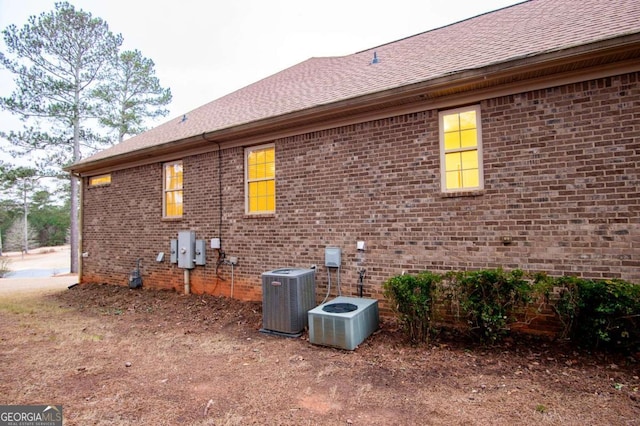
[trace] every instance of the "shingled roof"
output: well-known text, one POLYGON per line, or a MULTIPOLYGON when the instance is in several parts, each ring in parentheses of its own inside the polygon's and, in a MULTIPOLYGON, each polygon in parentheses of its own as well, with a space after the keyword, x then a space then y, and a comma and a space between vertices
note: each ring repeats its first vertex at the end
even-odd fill
POLYGON ((320 107, 328 108, 339 103, 443 78, 453 78, 461 73, 539 56, 640 33, 640 2, 633 0, 604 1, 600 0, 532 0, 346 56, 338 57, 312 58, 202 106, 177 118, 80 161, 77 165, 95 163, 108 158, 125 157, 132 153, 206 134, 212 134, 303 111, 312 111, 320 107), (375 54, 379 63, 372 63, 375 54))

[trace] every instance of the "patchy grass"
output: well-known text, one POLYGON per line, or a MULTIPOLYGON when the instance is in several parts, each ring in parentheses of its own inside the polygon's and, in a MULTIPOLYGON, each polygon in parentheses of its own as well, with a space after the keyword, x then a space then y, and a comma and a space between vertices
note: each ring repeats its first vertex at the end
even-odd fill
POLYGON ((62 313, 64 310, 53 301, 44 299, 41 294, 35 293, 20 293, 16 292, 10 294, 0 295, 0 312, 14 314, 21 314, 32 315, 37 312, 58 313, 62 313))

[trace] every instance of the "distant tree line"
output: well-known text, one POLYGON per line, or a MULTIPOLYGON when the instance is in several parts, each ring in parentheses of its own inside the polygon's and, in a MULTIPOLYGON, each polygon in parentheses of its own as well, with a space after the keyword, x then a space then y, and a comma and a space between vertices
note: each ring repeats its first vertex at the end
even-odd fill
POLYGON ((43 175, 34 168, 26 167, 17 167, 0 162, 0 254, 5 251, 23 251, 27 252, 31 249, 44 246, 56 246, 68 243, 70 222, 69 207, 69 195, 68 186, 51 190, 46 183, 47 177, 56 177, 43 175))
POLYGON ((56 204, 51 198, 51 194, 44 189, 34 194, 33 200, 29 206, 30 213, 27 220, 27 245, 25 249, 23 206, 11 200, 0 200, 0 234, 2 238, 2 248, 0 254, 9 251, 20 251, 33 249, 39 247, 58 246, 68 244, 70 218, 68 200, 62 205, 56 204))

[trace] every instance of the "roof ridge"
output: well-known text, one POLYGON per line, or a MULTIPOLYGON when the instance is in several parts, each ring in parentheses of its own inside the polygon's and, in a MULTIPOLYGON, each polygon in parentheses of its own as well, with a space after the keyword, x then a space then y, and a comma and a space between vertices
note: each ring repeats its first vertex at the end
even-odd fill
POLYGON ((491 14, 527 3, 535 1, 536 0, 524 0, 519 2, 493 10, 485 12, 447 24, 437 27, 426 30, 425 31, 408 36, 385 43, 376 46, 352 53, 351 55, 345 55, 348 56, 355 55, 369 52, 372 50, 397 43, 406 40, 443 29, 449 27, 484 16, 490 14, 491 14))

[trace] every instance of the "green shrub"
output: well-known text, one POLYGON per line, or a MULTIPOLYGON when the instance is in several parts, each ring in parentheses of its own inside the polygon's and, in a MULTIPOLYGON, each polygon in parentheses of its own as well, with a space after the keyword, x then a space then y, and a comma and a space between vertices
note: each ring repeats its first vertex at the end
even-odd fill
POLYGON ((527 275, 521 270, 506 271, 499 269, 465 272, 450 272, 445 275, 429 272, 412 275, 395 276, 384 283, 384 296, 389 299, 403 329, 414 343, 427 342, 433 329, 435 305, 439 307, 438 313, 464 320, 472 337, 485 343, 494 343, 509 333, 511 325, 517 321, 526 321, 526 315, 534 310, 533 302, 545 299, 555 312, 563 328, 558 337, 567 338, 584 347, 640 352, 640 286, 620 280, 591 280, 570 276, 550 277, 543 273, 527 275))
POLYGON ((562 330, 558 337, 562 339, 570 338, 575 325, 578 312, 579 300, 579 278, 571 276, 554 277, 550 277, 543 273, 537 273, 534 278, 534 285, 537 291, 540 295, 544 296, 551 307, 555 312, 562 326, 562 330), (551 300, 553 292, 555 297, 551 300))
POLYGON ((429 272, 423 272, 416 275, 407 274, 390 278, 383 285, 385 297, 391 301, 392 308, 398 317, 400 325, 407 334, 412 343, 421 343, 428 342, 431 330, 435 291, 442 279, 441 275, 429 272))
POLYGON ((516 313, 530 302, 532 293, 532 286, 524 277, 524 273, 520 270, 506 272, 501 269, 451 273, 447 275, 452 279, 452 287, 457 290, 460 305, 465 315, 471 336, 484 342, 494 343, 508 333, 510 324, 516 320, 516 313))
POLYGON ((640 286, 619 280, 595 281, 581 279, 578 283, 578 307, 577 318, 571 337, 578 343, 590 347, 607 347, 613 349, 627 349, 640 350, 640 286))
POLYGON ((592 280, 570 276, 556 277, 546 277, 541 274, 536 277, 536 281, 541 284, 545 294, 549 297, 554 289, 557 290, 557 299, 552 301, 551 304, 563 326, 562 338, 568 337, 577 344, 589 348, 603 348, 619 350, 640 350, 640 286, 620 280, 592 280))

